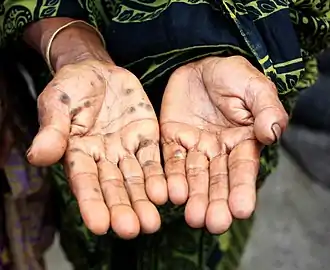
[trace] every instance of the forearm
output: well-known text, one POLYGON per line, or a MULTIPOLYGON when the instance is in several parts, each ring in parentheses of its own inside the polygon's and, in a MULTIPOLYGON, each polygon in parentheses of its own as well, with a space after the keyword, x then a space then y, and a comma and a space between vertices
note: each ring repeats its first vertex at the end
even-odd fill
MULTIPOLYGON (((83 60, 92 59, 108 62, 114 64, 103 45, 101 40, 97 33, 91 28, 82 24, 74 24, 59 32, 54 39, 51 47, 50 56, 51 64, 55 71, 58 70, 65 65, 76 63, 83 60)), ((48 19, 43 19, 28 26, 24 32, 24 40, 41 54, 45 59, 46 49, 49 41, 54 32, 63 25, 73 20, 69 18, 50 18, 48 19)))

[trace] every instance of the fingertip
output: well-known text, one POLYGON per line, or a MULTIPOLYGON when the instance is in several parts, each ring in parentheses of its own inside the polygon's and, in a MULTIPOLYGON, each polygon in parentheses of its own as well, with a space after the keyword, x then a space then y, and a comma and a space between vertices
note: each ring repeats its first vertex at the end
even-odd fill
POLYGON ((193 228, 200 228, 204 227, 207 208, 208 204, 208 200, 207 196, 201 195, 200 195, 189 199, 186 205, 185 210, 185 219, 188 225, 193 228))
POLYGON ((288 122, 288 116, 285 111, 283 112, 279 110, 274 110, 268 109, 270 110, 265 110, 260 113, 256 118, 254 124, 254 128, 256 136, 259 141, 265 145, 270 145, 278 141, 285 130, 287 126, 288 122))
POLYGON ((206 226, 209 232, 213 234, 221 234, 225 232, 229 229, 232 222, 232 216, 229 209, 227 202, 228 201, 217 201, 211 202, 207 210, 206 219, 206 226))
POLYGON ((238 187, 230 192, 229 201, 229 207, 232 214, 235 218, 240 219, 247 219, 251 216, 255 209, 256 203, 256 191, 242 190, 243 189, 238 187))
POLYGON ((151 202, 147 201, 138 201, 134 203, 134 210, 138 217, 140 223, 141 229, 142 232, 146 234, 150 234, 154 233, 159 230, 161 225, 161 221, 159 213, 157 209, 151 202))
POLYGON ((272 129, 272 127, 269 122, 266 125, 261 122, 263 121, 257 121, 257 119, 256 118, 254 125, 254 129, 257 140, 263 144, 264 145, 270 145, 276 142, 278 138, 277 135, 275 135, 272 129))
POLYGON ((81 215, 87 228, 97 235, 102 235, 106 234, 110 226, 110 217, 108 209, 104 203, 98 202, 88 201, 88 205, 81 205, 80 208, 81 215), (96 209, 97 211, 94 210, 96 209))
POLYGON ((187 202, 189 189, 188 191, 188 184, 184 177, 180 178, 170 176, 167 180, 168 188, 168 195, 171 202, 176 205, 182 205, 187 202))
POLYGON ((138 218, 130 206, 126 205, 116 205, 118 206, 113 206, 111 209, 111 226, 114 232, 120 237, 124 239, 129 240, 135 238, 139 234, 140 230, 140 226, 138 218))
POLYGON ((160 178, 148 181, 146 181, 146 192, 148 197, 153 203, 157 205, 161 205, 165 204, 168 200, 168 192, 167 185, 166 181, 164 177, 160 177, 160 178))

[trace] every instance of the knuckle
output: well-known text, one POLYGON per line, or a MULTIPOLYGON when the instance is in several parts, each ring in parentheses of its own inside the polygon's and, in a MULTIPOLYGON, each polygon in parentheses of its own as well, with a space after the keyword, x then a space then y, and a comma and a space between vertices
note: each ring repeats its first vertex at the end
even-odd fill
POLYGON ((230 170, 240 169, 240 167, 244 165, 245 167, 249 166, 250 168, 250 170, 248 171, 252 172, 256 171, 259 167, 259 159, 248 158, 242 159, 244 158, 238 158, 240 159, 236 159, 230 162, 229 161, 228 168, 230 170))
POLYGON ((205 174, 209 171, 205 168, 203 167, 189 167, 187 170, 187 174, 191 177, 197 177, 201 175, 205 174))
POLYGON ((116 177, 106 177, 108 178, 100 179, 100 183, 102 187, 102 188, 106 189, 112 187, 120 189, 124 189, 125 188, 124 184, 122 180, 116 177))
POLYGON ((222 186, 224 188, 225 188, 229 185, 227 185, 228 173, 226 172, 221 172, 210 176, 210 183, 209 181, 210 187, 213 186, 217 185, 218 187, 219 185, 222 186))
POLYGON ((144 185, 144 181, 143 177, 139 176, 128 176, 130 177, 126 177, 125 180, 128 184, 133 185, 144 185))

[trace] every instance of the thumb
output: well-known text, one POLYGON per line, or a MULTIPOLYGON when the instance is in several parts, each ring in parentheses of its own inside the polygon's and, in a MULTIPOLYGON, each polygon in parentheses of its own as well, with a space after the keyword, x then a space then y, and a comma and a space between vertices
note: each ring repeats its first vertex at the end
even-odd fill
POLYGON ((49 166, 59 161, 62 157, 67 147, 69 137, 71 121, 70 112, 69 114, 70 97, 65 93, 54 89, 48 86, 38 98, 38 111, 40 128, 38 133, 35 137, 30 148, 27 152, 27 158, 32 165, 39 166, 49 166))
POLYGON ((277 90, 274 84, 268 80, 256 85, 254 89, 249 89, 248 93, 252 96, 246 100, 251 100, 250 104, 247 104, 251 111, 254 118, 254 131, 256 136, 259 141, 265 145, 269 145, 275 142, 279 139, 286 128, 288 123, 288 115, 278 97, 277 90))

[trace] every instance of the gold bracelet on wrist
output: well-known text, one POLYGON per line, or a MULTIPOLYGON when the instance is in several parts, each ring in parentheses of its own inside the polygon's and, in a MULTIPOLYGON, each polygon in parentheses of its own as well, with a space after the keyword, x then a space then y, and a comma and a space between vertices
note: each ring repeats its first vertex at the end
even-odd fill
POLYGON ((106 44, 103 36, 97 28, 82 20, 73 20, 75 21, 71 21, 65 24, 56 30, 51 36, 49 40, 46 48, 45 57, 47 65, 52 75, 56 74, 55 73, 55 71, 52 66, 50 57, 51 49, 53 42, 56 37, 60 32, 73 25, 74 24, 82 24, 94 30, 98 35, 104 47, 106 46, 106 44))

